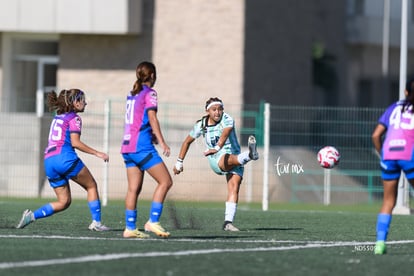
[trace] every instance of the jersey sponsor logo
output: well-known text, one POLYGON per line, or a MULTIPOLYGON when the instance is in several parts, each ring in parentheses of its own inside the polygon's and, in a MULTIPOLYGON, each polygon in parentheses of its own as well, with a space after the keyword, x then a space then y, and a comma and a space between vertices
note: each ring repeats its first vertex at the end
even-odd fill
POLYGON ((406 144, 406 140, 404 139, 394 139, 390 141, 389 144, 389 145, 394 147, 395 146, 405 146, 406 144))

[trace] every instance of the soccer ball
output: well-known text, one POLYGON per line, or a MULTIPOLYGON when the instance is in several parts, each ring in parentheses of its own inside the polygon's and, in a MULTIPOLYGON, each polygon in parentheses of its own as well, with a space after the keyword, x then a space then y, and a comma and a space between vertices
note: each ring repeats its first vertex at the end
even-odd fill
POLYGON ((318 153, 317 155, 317 159, 321 167, 328 169, 332 168, 339 163, 340 158, 340 154, 338 150, 335 147, 331 146, 326 146, 322 148, 321 148, 318 153))

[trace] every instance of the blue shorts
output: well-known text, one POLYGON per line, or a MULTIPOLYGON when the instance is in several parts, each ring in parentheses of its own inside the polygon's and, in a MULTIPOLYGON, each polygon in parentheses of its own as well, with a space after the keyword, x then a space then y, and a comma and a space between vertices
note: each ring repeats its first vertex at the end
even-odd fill
POLYGON ((78 175, 85 165, 77 155, 75 152, 66 152, 48 158, 44 160, 44 164, 46 175, 50 184, 52 188, 60 187, 69 183, 69 179, 78 175))
POLYGON ((405 175, 406 175, 407 179, 414 179, 414 160, 382 160, 381 163, 381 173, 382 179, 387 180, 394 180, 399 179, 400 175, 401 175, 401 171, 404 171, 405 175))
POLYGON ((141 171, 147 170, 163 161, 154 147, 154 150, 150 151, 145 151, 134 153, 124 153, 122 154, 126 168, 131 167, 138 167, 141 171))
POLYGON ((208 156, 209 165, 214 172, 219 175, 234 174, 238 175, 243 178, 244 168, 242 165, 234 167, 230 170, 228 171, 225 171, 221 170, 218 164, 219 161, 221 157, 228 153, 222 152, 223 153, 218 152, 218 153, 211 155, 208 156))

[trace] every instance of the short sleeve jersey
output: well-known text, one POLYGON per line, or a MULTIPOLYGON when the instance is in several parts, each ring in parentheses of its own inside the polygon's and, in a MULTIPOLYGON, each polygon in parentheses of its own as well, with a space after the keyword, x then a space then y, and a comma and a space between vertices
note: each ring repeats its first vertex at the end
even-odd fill
POLYGON ((389 106, 379 119, 379 123, 385 126, 387 130, 385 138, 382 147, 382 155, 383 160, 412 160, 414 141, 414 117, 413 108, 411 105, 402 112, 404 101, 400 101, 389 106))
POLYGON ((189 135, 195 139, 203 135, 207 149, 213 148, 216 146, 219 139, 224 129, 229 127, 233 128, 228 138, 225 142, 221 150, 219 150, 231 154, 240 154, 240 146, 238 142, 236 133, 235 128, 235 123, 232 117, 228 113, 223 113, 222 119, 217 124, 213 125, 207 125, 207 117, 202 118, 201 120, 197 121, 189 135))
POLYGON ((82 125, 82 121, 80 116, 73 112, 63 114, 55 116, 51 124, 48 141, 48 145, 45 150, 45 154, 44 157, 45 159, 52 156, 57 155, 64 152, 73 152, 75 151, 71 144, 70 133, 77 133, 81 134, 82 125))
POLYGON ((131 153, 153 149, 152 136, 152 129, 149 122, 148 113, 149 110, 157 110, 158 106, 157 95, 156 91, 147 86, 143 86, 143 90, 139 93, 133 96, 130 92, 128 96, 127 95, 124 129, 123 144, 122 142, 121 153, 131 153))

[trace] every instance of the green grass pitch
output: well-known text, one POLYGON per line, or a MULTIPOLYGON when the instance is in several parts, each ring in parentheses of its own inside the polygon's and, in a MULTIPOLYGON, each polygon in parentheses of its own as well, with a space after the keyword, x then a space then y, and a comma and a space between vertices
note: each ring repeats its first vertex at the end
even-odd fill
MULTIPOLYGON (((90 232, 88 228, 90 217, 86 201, 75 200, 68 210, 45 219, 39 220, 22 229, 14 229, 23 210, 27 208, 35 209, 48 201, 44 199, 20 199, 0 198, 0 275, 89 275, 181 275, 369 275, 391 275, 397 272, 403 275, 411 275, 414 261, 413 216, 394 215, 388 240, 388 255, 374 256, 375 227, 378 204, 359 206, 332 206, 293 204, 271 204, 268 212, 262 212, 259 204, 240 203, 235 223, 242 231, 235 233, 223 232, 221 228, 224 216, 224 203, 174 202, 168 199, 160 222, 172 233, 170 239, 161 239, 154 236, 145 240, 122 239, 124 224, 124 206, 122 201, 111 201, 103 209, 103 222, 113 230, 106 232, 90 232)), ((138 225, 142 229, 149 213, 149 202, 139 202, 138 225)))

